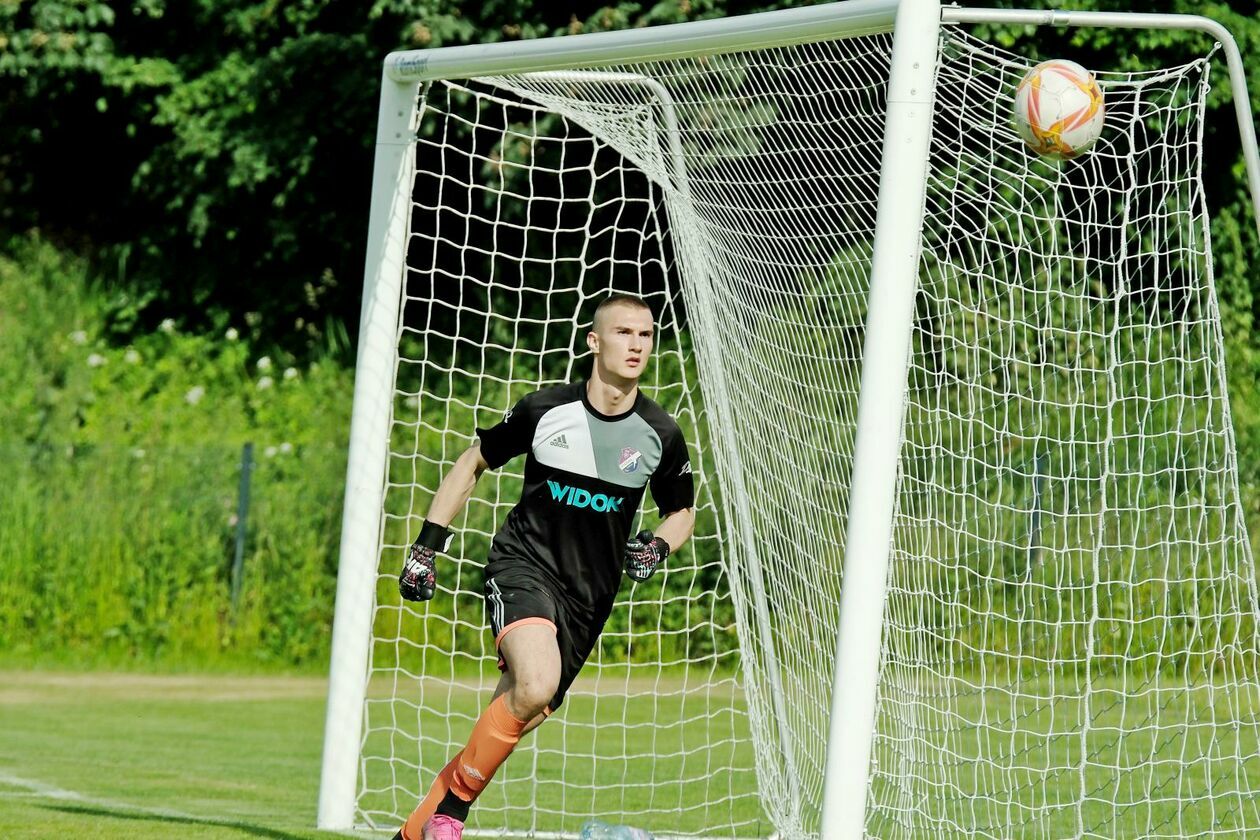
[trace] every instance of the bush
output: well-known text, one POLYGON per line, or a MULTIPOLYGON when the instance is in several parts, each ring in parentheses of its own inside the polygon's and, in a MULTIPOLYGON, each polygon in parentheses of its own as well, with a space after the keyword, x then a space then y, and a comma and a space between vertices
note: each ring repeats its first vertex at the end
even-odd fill
POLYGON ((0 645, 12 658, 106 663, 143 662, 194 666, 266 663, 321 667, 327 662, 352 381, 350 372, 324 360, 298 366, 257 353, 248 323, 214 335, 182 333, 170 322, 122 347, 107 342, 108 322, 132 301, 126 293, 110 293, 88 281, 85 267, 34 238, 16 244, 14 258, 0 259, 0 385, 7 395, 0 407, 0 467, 11 480, 0 515, 0 645), (245 442, 254 443, 255 464, 239 610, 232 612, 230 591, 242 452, 245 442))

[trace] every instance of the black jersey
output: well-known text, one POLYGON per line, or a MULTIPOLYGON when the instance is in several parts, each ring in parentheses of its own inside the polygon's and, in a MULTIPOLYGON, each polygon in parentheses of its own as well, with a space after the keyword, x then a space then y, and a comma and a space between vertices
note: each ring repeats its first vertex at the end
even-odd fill
POLYGON ((588 401, 585 381, 542 389, 522 398, 498 425, 478 431, 483 459, 494 469, 520 454, 527 454, 522 495, 494 539, 487 567, 519 561, 541 571, 577 603, 595 606, 612 598, 619 587, 624 546, 647 484, 662 515, 693 506, 693 478, 686 443, 675 419, 640 391, 632 408, 616 417, 599 413, 588 401))

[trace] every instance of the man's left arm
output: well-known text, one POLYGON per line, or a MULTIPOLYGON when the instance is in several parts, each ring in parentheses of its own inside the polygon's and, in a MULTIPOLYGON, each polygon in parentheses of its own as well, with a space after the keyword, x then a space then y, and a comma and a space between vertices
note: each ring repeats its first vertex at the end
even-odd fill
POLYGON ((694 481, 686 442, 675 426, 674 433, 667 440, 662 460, 650 481, 653 498, 663 512, 662 520, 655 533, 645 528, 627 542, 625 556, 626 574, 636 581, 643 581, 650 577, 672 552, 677 551, 692 535, 695 523, 694 504, 694 481))
POLYGON ((665 516, 655 532, 644 529, 626 543, 624 566, 627 575, 637 582, 647 581, 671 553, 683 545, 692 536, 695 520, 693 507, 679 509, 665 516))
POLYGON ((694 508, 688 507, 673 512, 665 516, 655 531, 655 536, 665 540, 671 552, 676 552, 693 534, 695 522, 694 508))

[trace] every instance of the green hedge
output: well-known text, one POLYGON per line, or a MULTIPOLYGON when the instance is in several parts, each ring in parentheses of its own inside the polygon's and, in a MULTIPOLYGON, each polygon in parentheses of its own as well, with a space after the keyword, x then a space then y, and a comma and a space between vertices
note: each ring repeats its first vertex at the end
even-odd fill
POLYGON ((125 345, 111 343, 104 327, 126 300, 88 282, 84 266, 36 239, 17 244, 13 258, 0 259, 0 434, 0 471, 7 479, 0 511, 0 650, 11 660, 114 664, 140 662, 185 667, 266 663, 319 667, 326 663, 335 574, 352 375, 335 364, 259 356, 248 329, 189 336, 168 325, 125 345), (230 607, 230 569, 234 551, 242 447, 252 441, 255 455, 240 608, 234 615, 230 607))

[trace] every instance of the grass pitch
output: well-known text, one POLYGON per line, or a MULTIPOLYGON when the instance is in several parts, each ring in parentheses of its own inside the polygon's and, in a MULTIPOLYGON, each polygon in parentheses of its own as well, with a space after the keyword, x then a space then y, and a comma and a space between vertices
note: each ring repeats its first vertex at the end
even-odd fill
MULTIPOLYGON (((340 836, 315 830, 327 681, 312 677, 156 676, 0 671, 0 839, 85 837, 144 840, 258 837, 291 840, 340 836)), ((563 712, 571 727, 545 726, 499 775, 481 804, 488 820, 508 820, 513 827, 576 830, 580 815, 618 806, 669 815, 679 830, 706 817, 703 790, 755 784, 717 771, 706 775, 693 768, 696 737, 674 731, 666 704, 656 705, 654 721, 626 719, 623 697, 572 697, 563 712), (614 758, 597 759, 589 734, 608 720, 628 721, 635 727, 618 730, 628 738, 663 738, 673 752, 656 759, 657 770, 691 779, 672 796, 643 790, 631 794, 632 802, 609 802, 608 787, 624 784, 643 768, 614 758), (537 802, 516 802, 506 792, 532 775, 540 782, 537 802), (558 825, 560 807, 568 811, 570 824, 558 825), (560 793, 562 767, 566 791, 560 793)), ((751 742, 724 711, 731 703, 718 697, 712 710, 719 721, 707 731, 724 733, 717 748, 741 753, 736 765, 751 765, 751 742)), ((408 789, 365 798, 364 806, 383 805, 385 814, 410 811, 420 791, 408 789)), ((450 724, 464 733, 483 703, 476 692, 456 691, 461 718, 450 724)), ((739 803, 750 834, 766 835, 771 829, 758 830, 759 811, 739 803)), ((377 822, 389 835, 397 823, 382 814, 377 822)), ((406 786, 416 784, 413 768, 406 786)))
MULTIPOLYGON (((314 831, 325 707, 325 680, 310 677, 152 676, 0 671, 0 839, 37 838, 269 838, 285 840, 339 836, 314 831)), ((935 840, 934 834, 897 831, 898 807, 929 811, 937 819, 962 818, 961 809, 993 810, 983 802, 1014 792, 1020 810, 1004 826, 990 825, 991 837, 1076 837, 1076 801, 1086 786, 1085 823, 1103 827, 1091 837, 1207 836, 1244 838, 1260 819, 1260 805, 1243 791, 1260 790, 1259 696, 1252 690, 1223 693, 1205 685, 1170 699, 1147 693, 1109 704, 1096 700, 1091 738, 1049 737, 1084 713, 1076 700, 1037 706, 1030 697, 992 693, 985 699, 957 699, 951 707, 963 725, 936 733, 947 740, 930 751, 944 759, 920 768, 917 789, 951 790, 949 797, 901 801, 886 779, 876 783, 876 797, 889 808, 877 832, 935 840), (1019 791, 1011 790, 1011 776, 980 777, 967 760, 989 733, 985 754, 1030 771, 1019 791), (1164 722, 1181 721, 1185 736, 1174 740, 1147 724, 1157 712, 1164 722), (1014 715, 1020 717, 1023 740, 993 741, 1014 715), (1086 777, 1075 771, 1082 746, 1093 756, 1086 777), (1031 771, 1036 767, 1066 768, 1051 779, 1031 771)), ((695 830, 706 784, 689 767, 700 746, 671 731, 666 707, 657 705, 651 722, 627 714, 612 691, 572 700, 568 727, 544 726, 532 747, 504 768, 482 803, 486 821, 506 818, 514 828, 567 829, 578 814, 610 807, 671 819, 675 830, 695 830), (642 790, 610 803, 614 790, 633 789, 634 761, 612 760, 585 735, 613 719, 628 742, 658 736, 670 743, 642 744, 667 773, 690 779, 674 797, 642 790), (540 782, 536 800, 518 803, 506 790, 531 775, 540 782), (561 766, 566 769, 564 794, 557 790, 561 766), (606 775, 624 767, 626 779, 606 775)), ((735 717, 708 730, 732 751, 732 766, 745 766, 748 733, 735 717)), ((412 807, 419 790, 392 789, 361 802, 383 815, 412 807)), ((760 814, 737 796, 732 816, 741 836, 770 834, 760 814)), ((455 692, 464 730, 479 707, 475 692, 455 692)), ((715 785, 737 791, 753 780, 717 775, 715 785)), ((919 742, 934 737, 931 728, 916 730, 919 742)), ((723 704, 714 700, 715 721, 722 721, 723 704)), ((445 745, 446 732, 430 732, 445 745)), ((414 770, 402 787, 416 784, 414 770)))
POLYGON ((251 837, 287 840, 338 836, 314 830, 325 705, 325 681, 317 678, 85 675, 0 672, 0 836, 9 840, 70 837, 201 840, 251 837))

